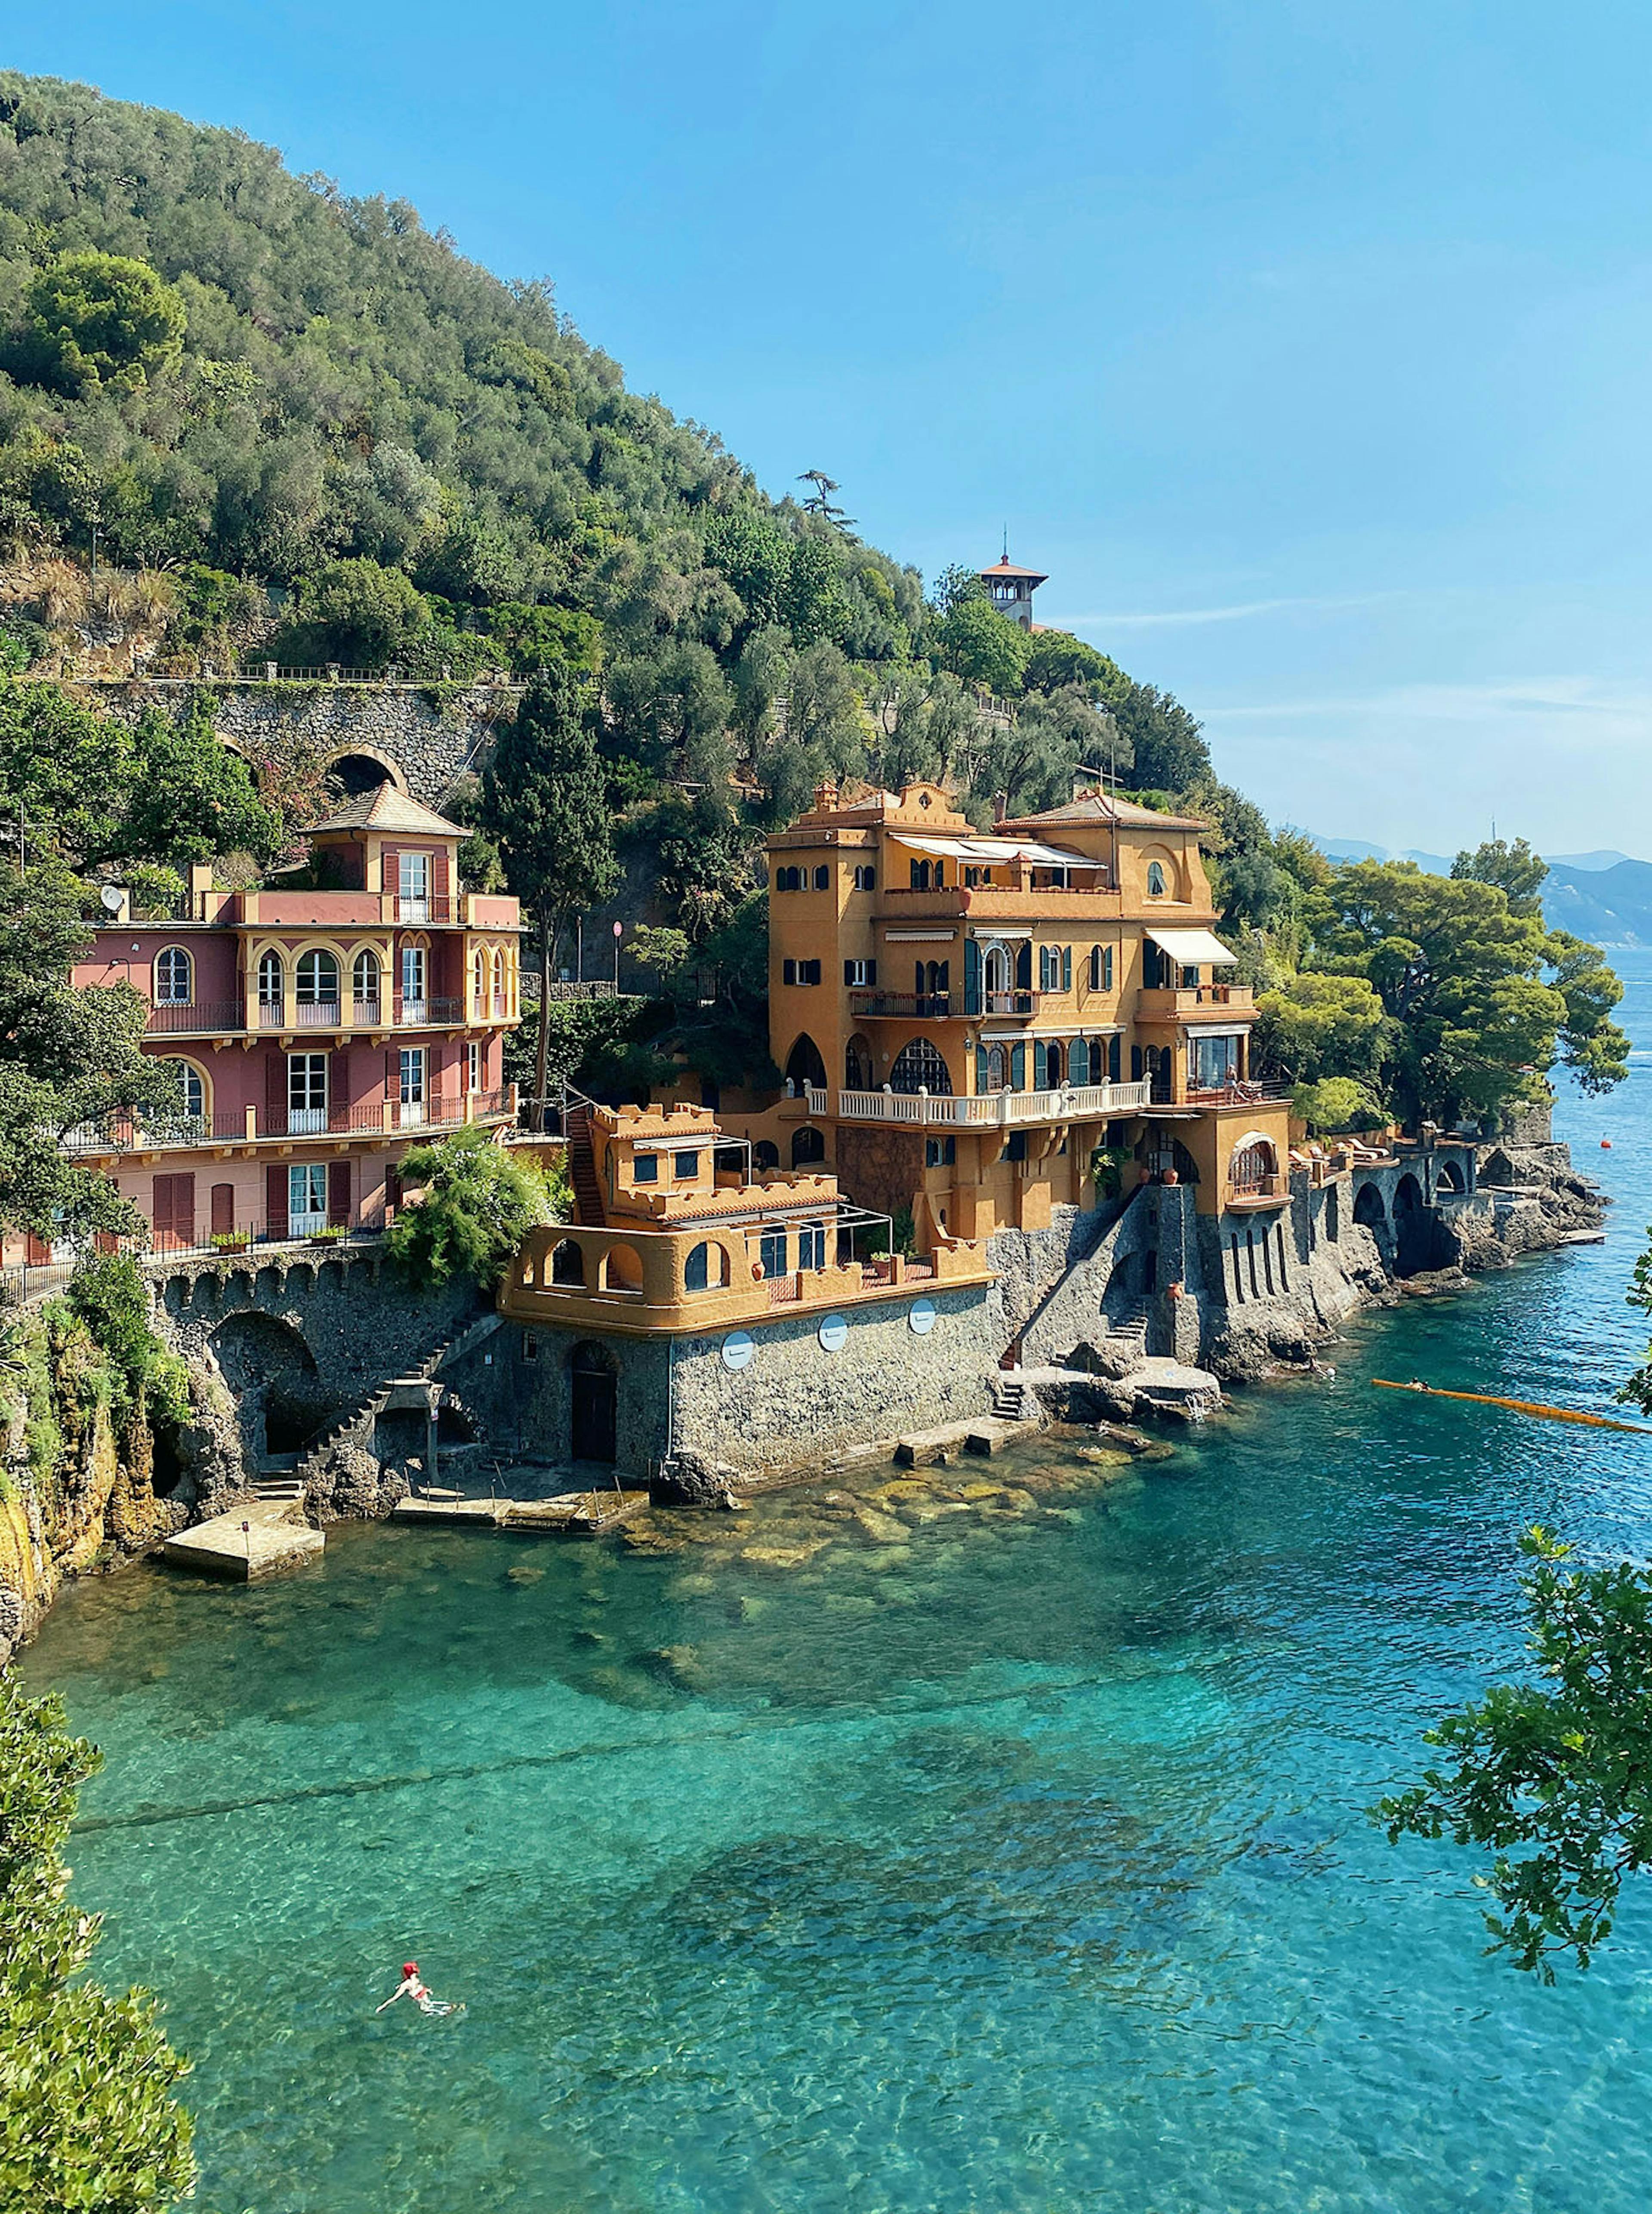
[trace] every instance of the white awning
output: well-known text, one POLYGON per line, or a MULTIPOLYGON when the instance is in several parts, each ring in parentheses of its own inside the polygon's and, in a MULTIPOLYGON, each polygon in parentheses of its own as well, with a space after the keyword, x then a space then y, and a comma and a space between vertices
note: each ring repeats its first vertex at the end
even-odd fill
POLYGON ((959 836, 945 839, 901 832, 890 833, 893 841, 923 853, 968 862, 991 865, 1021 859, 1045 865, 1094 869, 1105 865, 1102 862, 1084 855, 1031 841, 1015 841, 980 836, 959 836))
POLYGON ((1150 940, 1178 965, 1233 965, 1239 957, 1223 945, 1212 933, 1203 930, 1149 929, 1146 933, 1150 940))

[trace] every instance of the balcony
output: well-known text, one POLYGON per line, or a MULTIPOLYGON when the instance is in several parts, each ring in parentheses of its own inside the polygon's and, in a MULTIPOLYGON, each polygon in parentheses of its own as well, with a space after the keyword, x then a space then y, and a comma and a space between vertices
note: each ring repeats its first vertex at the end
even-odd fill
POLYGON ((1196 1107, 1237 1110, 1249 1107, 1288 1105, 1294 1097, 1292 1086, 1266 1080, 1247 1081, 1235 1079, 1220 1087, 1188 1087, 1180 1104, 1196 1107))
POLYGON ((1249 984, 1211 984, 1189 988, 1142 989, 1138 995, 1135 1018, 1141 1022, 1219 1020, 1230 1015, 1249 1018, 1254 1012, 1254 992, 1249 984))
POLYGON ((309 1107, 297 1109, 248 1106, 236 1114, 174 1117, 148 1128, 121 1116, 101 1125, 81 1125, 64 1134, 61 1150, 76 1159, 317 1138, 359 1139, 450 1130, 474 1122, 514 1120, 517 1108, 514 1086, 491 1092, 455 1098, 444 1095, 425 1101, 384 1100, 347 1108, 309 1107))
MULTIPOLYGON (((967 1018, 963 992, 922 994, 867 989, 850 989, 851 1015, 856 1019, 963 1019, 967 1018)), ((1037 992, 1019 989, 1003 992, 982 992, 979 1007, 968 1010, 967 1019, 976 1020, 989 1017, 1024 1018, 1037 1014, 1041 996, 1037 992)))
POLYGON ((239 1000, 228 1002, 158 1003, 150 1006, 145 1024, 145 1036, 206 1036, 242 1032, 245 1026, 244 1011, 239 1000))
POLYGON ((1147 1106, 1151 1087, 1147 1081, 1065 1087, 1037 1092, 1004 1092, 994 1094, 951 1096, 843 1090, 836 1093, 838 1121, 926 1128, 996 1129, 1129 1116, 1147 1106))
POLYGON ((257 1005, 257 1027, 260 1031, 289 1034, 302 1031, 338 1031, 347 1029, 428 1029, 462 1026, 467 1019, 463 999, 451 996, 411 996, 395 993, 389 1000, 353 998, 346 1002, 335 1000, 283 1002, 260 1000, 257 1005))
POLYGON ((1271 1171, 1238 1181, 1230 1180, 1227 1185, 1225 1207, 1227 1211, 1242 1212, 1278 1208, 1287 1202, 1288 1196, 1288 1179, 1282 1172, 1271 1171))

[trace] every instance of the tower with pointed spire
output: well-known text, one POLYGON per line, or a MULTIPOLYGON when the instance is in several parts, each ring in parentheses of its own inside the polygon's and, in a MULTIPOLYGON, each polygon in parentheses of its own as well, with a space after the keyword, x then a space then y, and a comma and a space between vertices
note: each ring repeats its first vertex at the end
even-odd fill
POLYGON ((1009 561, 1006 532, 1000 563, 977 572, 994 608, 1028 631, 1035 627, 1032 602, 1034 591, 1048 579, 1044 573, 1009 561))

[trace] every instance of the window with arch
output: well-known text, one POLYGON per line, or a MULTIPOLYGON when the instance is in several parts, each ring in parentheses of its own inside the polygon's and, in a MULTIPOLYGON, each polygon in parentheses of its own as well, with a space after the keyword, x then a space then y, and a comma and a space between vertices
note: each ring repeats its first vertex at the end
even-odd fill
POLYGON ((190 1061, 180 1059, 174 1062, 181 1080, 184 1114, 193 1122, 203 1122, 207 1113, 208 1091, 205 1079, 201 1070, 190 1061))
POLYGON ((337 1003, 340 993, 340 964, 332 952, 313 950, 301 955, 297 963, 295 982, 297 1000, 300 1006, 312 1006, 337 1003))
POLYGON ((1148 862, 1147 875, 1147 890, 1149 896, 1164 896, 1166 888, 1166 872, 1161 862, 1156 859, 1148 862))
POLYGON ((261 956, 258 969, 258 995, 260 1005, 278 1008, 283 1002, 285 988, 284 963, 278 952, 271 950, 261 956))
POLYGON ((584 1287, 585 1281, 584 1254, 579 1245, 574 1240, 564 1239, 557 1244, 551 1255, 550 1279, 554 1285, 584 1287))
POLYGON ((948 1065, 936 1047, 927 1039, 913 1039, 902 1048, 896 1058, 890 1074, 890 1087, 895 1093, 913 1095, 925 1090, 932 1096, 951 1096, 953 1086, 948 1065))
POLYGON ((805 1126, 794 1132, 791 1146, 792 1165, 796 1168, 825 1162, 826 1152, 824 1135, 818 1128, 805 1126))
POLYGON ((182 946, 164 949, 156 957, 154 972, 154 999, 156 1005, 184 1006, 191 1003, 193 996, 193 965, 189 953, 182 946))
POLYGON ((489 969, 487 955, 485 948, 478 947, 474 953, 472 965, 472 980, 474 1010, 479 1014, 484 1012, 489 982, 489 969))
POLYGON ((816 867, 814 873, 814 888, 817 890, 825 890, 830 888, 830 871, 829 865, 822 865, 816 867))
POLYGON ((686 1259, 684 1269, 684 1285, 686 1292, 697 1293, 725 1287, 729 1281, 728 1254, 721 1245, 703 1242, 692 1248, 686 1259))
POLYGON ((382 967, 378 956, 371 951, 363 951, 356 956, 352 968, 352 991, 358 1013, 377 1006, 381 998, 382 986, 382 967))
POLYGON ((873 865, 857 865, 854 872, 854 890, 870 891, 876 888, 876 871, 873 865))
POLYGON ((508 1012, 506 1001, 506 969, 503 950, 495 948, 492 962, 492 976, 494 1003, 493 1012, 495 1015, 503 1015, 508 1012))

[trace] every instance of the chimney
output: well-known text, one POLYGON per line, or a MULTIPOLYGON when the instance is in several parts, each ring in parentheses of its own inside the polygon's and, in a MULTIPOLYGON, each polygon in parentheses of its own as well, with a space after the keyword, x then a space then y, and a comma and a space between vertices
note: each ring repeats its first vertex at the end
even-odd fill
POLYGON ((994 823, 1004 822, 1007 810, 1007 794, 1002 791, 994 794, 992 804, 992 818, 994 823))
POLYGON ((211 863, 191 863, 188 871, 189 913, 191 919, 199 921, 209 920, 208 907, 213 887, 213 870, 211 863))
POLYGON ((838 800, 838 786, 835 781, 829 781, 816 787, 814 798, 816 811, 823 813, 831 811, 836 807, 838 800))

